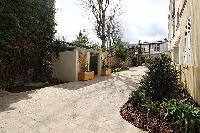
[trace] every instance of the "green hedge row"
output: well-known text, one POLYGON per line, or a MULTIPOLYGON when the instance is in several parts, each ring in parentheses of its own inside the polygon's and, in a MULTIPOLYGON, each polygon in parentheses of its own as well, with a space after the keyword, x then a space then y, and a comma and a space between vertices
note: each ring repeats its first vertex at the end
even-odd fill
POLYGON ((53 38, 55 31, 54 26, 55 28, 55 23, 54 19, 55 11, 54 0, 1 0, 0 3, 0 67, 1 71, 0 72, 0 80, 4 80, 12 83, 19 75, 26 74, 28 69, 34 69, 34 73, 33 78, 36 80, 46 80, 46 78, 50 76, 51 66, 51 49, 53 38))

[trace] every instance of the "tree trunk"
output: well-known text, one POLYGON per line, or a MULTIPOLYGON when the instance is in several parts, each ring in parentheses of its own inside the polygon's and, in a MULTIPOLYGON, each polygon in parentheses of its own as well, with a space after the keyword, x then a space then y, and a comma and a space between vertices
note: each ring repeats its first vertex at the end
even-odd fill
POLYGON ((102 50, 103 52, 106 51, 106 35, 105 30, 106 26, 105 28, 106 25, 105 24, 106 20, 105 15, 105 10, 102 10, 102 34, 101 32, 102 36, 101 38, 102 42, 102 50))
POLYGON ((101 47, 103 52, 107 51, 106 50, 106 46, 105 43, 106 45, 106 40, 104 39, 100 40, 102 41, 102 46, 101 47))

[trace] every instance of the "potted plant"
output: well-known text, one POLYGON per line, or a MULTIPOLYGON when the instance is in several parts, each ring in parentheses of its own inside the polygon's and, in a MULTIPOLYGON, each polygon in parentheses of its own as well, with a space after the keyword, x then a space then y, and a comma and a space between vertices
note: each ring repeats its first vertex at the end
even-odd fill
POLYGON ((110 63, 107 62, 107 58, 103 58, 105 59, 102 58, 102 65, 101 75, 103 76, 107 76, 111 75, 111 69, 110 69, 108 64, 110 63))
POLYGON ((94 78, 94 71, 89 71, 88 67, 87 54, 82 54, 84 55, 80 55, 79 58, 80 72, 78 74, 78 80, 81 81, 85 81, 90 80, 94 78))

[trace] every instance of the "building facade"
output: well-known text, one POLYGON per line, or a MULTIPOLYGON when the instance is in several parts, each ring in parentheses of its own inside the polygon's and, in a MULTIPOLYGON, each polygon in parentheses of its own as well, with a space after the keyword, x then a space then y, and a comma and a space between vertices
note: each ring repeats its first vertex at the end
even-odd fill
POLYGON ((168 52, 168 43, 166 41, 162 41, 146 42, 142 42, 138 41, 140 42, 136 44, 133 44, 125 43, 125 47, 131 49, 133 49, 137 47, 141 47, 142 53, 143 56, 151 54, 149 55, 152 56, 158 56, 163 53, 168 52))
POLYGON ((168 52, 168 43, 165 41, 156 41, 154 42, 147 42, 139 43, 138 45, 142 48, 142 52, 145 57, 145 55, 156 56, 160 56, 160 54, 167 52, 168 52))
POLYGON ((196 101, 200 103, 200 1, 198 0, 170 0, 170 5, 169 7, 170 13, 168 17, 169 21, 168 25, 169 27, 168 39, 169 41, 169 49, 171 53, 172 59, 179 67, 180 73, 180 79, 182 83, 183 83, 190 93, 196 100, 196 101))

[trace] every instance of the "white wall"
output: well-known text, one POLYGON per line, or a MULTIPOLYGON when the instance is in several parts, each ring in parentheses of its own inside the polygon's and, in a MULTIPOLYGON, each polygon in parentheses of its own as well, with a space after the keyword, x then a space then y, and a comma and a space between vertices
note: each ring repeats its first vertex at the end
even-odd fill
POLYGON ((168 50, 168 42, 161 44, 160 47, 160 51, 161 53, 169 51, 168 50))
MULTIPOLYGON (((155 46, 156 48, 157 44, 152 44, 150 50, 151 55, 152 54, 156 54, 163 53, 168 51, 168 43, 162 43, 164 44, 160 44, 160 51, 155 51, 155 46)), ((149 45, 142 45, 142 49, 145 48, 145 52, 148 53, 149 53, 149 45)))
POLYGON ((78 79, 77 76, 77 50, 73 50, 75 51, 70 51, 60 52, 60 54, 59 59, 53 59, 53 77, 59 79, 59 80, 68 81, 76 81, 78 79))

